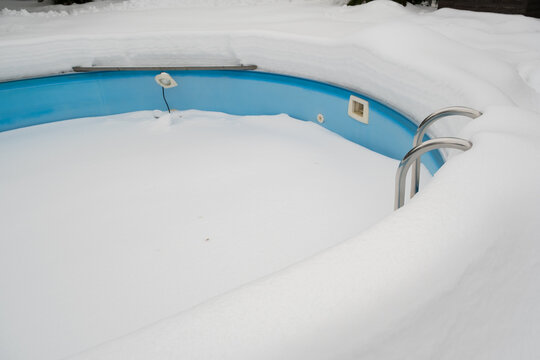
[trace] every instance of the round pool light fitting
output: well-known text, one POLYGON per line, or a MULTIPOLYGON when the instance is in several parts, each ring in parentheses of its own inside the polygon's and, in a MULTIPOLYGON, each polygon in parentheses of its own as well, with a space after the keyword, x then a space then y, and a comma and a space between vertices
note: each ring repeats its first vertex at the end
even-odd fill
POLYGON ((178 86, 177 82, 167 73, 163 72, 155 76, 155 80, 158 84, 159 85, 164 88, 170 88, 178 86))
POLYGON ((325 119, 324 120, 324 115, 320 113, 317 116, 317 120, 320 124, 324 123, 325 119))

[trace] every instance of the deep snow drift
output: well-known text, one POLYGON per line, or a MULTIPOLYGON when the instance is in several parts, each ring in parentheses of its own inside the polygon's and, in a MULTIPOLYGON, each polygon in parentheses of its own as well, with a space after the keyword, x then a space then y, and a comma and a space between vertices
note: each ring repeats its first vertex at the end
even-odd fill
MULTIPOLYGON (((222 293, 290 265, 353 236, 391 212, 393 201, 393 180, 397 162, 352 143, 312 123, 295 120, 287 116, 243 117, 196 111, 175 112, 155 119, 150 111, 107 117, 72 120, 0 133, 0 225, 4 241, 0 242, 0 305, 1 359, 59 359, 128 333, 189 308, 222 293)), ((430 179, 426 169, 422 179, 430 179)))
POLYGON ((265 1, 258 7, 249 0, 232 1, 234 6, 212 6, 213 1, 133 0, 122 2, 106 1, 49 12, 3 10, 0 16, 0 79, 6 79, 65 72, 77 65, 146 65, 257 64, 261 70, 295 75, 337 83, 378 98, 418 121, 440 107, 465 104, 486 113, 474 121, 454 119, 439 123, 434 132, 441 136, 459 135, 474 142, 472 150, 452 158, 436 175, 430 185, 405 206, 365 232, 292 267, 81 355, 85 359, 403 359, 532 359, 540 357, 540 284, 537 280, 540 257, 538 226, 540 215, 540 20, 518 16, 475 13, 445 9, 437 11, 402 6, 383 0, 356 7, 341 7, 334 2, 306 1, 265 1))

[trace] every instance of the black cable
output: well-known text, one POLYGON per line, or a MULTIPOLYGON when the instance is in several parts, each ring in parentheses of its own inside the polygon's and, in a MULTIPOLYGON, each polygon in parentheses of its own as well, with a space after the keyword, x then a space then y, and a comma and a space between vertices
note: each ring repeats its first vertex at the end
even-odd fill
POLYGON ((171 113, 168 103, 165 96, 165 89, 166 88, 162 87, 162 95, 166 105, 169 113, 171 113))

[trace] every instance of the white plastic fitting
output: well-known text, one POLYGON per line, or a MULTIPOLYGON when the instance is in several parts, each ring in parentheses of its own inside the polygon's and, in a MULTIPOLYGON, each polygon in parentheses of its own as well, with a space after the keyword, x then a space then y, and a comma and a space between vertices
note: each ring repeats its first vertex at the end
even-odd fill
POLYGON ((158 84, 159 85, 164 88, 170 88, 178 86, 177 82, 167 73, 163 72, 155 76, 155 80, 158 84))

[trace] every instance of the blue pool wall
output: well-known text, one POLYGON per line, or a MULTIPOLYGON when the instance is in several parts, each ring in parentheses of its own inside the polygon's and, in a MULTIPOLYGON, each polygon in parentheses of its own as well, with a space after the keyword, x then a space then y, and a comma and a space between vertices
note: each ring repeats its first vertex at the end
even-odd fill
MULTIPOLYGON (((321 125, 353 142, 394 159, 401 159, 411 148, 416 125, 400 113, 366 96, 340 87, 302 78, 254 71, 217 70, 213 71, 167 71, 180 86, 166 90, 166 97, 171 108, 180 110, 193 109, 222 112, 239 115, 271 115, 284 113, 301 120, 316 122, 319 113, 324 115, 325 122, 321 125), (369 101, 369 124, 362 123, 348 116, 348 106, 350 94, 369 101)), ((154 77, 160 71, 116 71, 112 72, 101 72, 79 73, 0 83, 0 131, 4 131, 51 122, 84 117, 108 115, 141 110, 166 109, 160 87, 154 82, 154 77)), ((434 151, 422 157, 422 161, 432 174, 445 162, 439 152, 434 151)))

